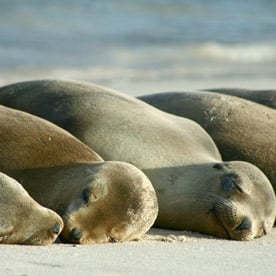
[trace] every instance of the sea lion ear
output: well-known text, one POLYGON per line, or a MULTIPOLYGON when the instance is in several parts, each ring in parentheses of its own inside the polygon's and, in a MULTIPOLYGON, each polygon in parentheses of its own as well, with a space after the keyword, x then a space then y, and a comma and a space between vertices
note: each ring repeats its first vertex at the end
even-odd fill
POLYGON ((226 162, 227 163, 223 162, 220 162, 222 163, 217 163, 213 165, 213 168, 219 170, 227 170, 228 168, 228 171, 230 167, 231 169, 231 165, 230 164, 226 162))
POLYGON ((217 163, 213 165, 213 168, 220 170, 223 170, 229 168, 229 167, 228 163, 217 163))
POLYGON ((213 168, 220 170, 222 170, 224 168, 224 164, 222 163, 215 163, 217 164, 213 165, 213 168))

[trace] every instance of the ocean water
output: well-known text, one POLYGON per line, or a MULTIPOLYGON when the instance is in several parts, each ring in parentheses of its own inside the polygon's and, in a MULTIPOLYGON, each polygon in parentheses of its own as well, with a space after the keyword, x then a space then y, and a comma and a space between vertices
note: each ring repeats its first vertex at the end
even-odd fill
POLYGON ((0 0, 0 85, 18 81, 42 78, 65 78, 89 81, 140 94, 149 91, 194 88, 205 88, 201 85, 216 86, 225 86, 265 87, 276 88, 276 1, 272 0, 227 0, 147 0, 134 1, 120 0, 107 1, 93 0, 50 0, 46 1, 28 0, 0 0))

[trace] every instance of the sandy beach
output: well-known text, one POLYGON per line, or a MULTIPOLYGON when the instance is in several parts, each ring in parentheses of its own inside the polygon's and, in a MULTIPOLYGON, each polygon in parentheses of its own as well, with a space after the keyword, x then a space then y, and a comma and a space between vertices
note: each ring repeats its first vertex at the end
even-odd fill
POLYGON ((275 275, 276 271, 275 257, 276 253, 276 227, 270 234, 262 238, 247 242, 242 242, 217 239, 212 237, 184 231, 171 231, 152 228, 142 241, 124 243, 87 245, 55 244, 43 247, 39 246, 0 245, 1 260, 0 275, 116 275, 275 275))

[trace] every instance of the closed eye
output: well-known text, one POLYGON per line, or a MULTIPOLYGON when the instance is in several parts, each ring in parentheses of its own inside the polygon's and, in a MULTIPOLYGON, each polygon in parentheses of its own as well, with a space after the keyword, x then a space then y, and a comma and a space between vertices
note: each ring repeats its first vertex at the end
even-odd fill
POLYGON ((240 185, 239 184, 240 180, 238 176, 234 174, 230 174, 223 176, 222 180, 222 184, 223 190, 229 192, 227 191, 237 190, 241 193, 243 193, 243 191, 240 185))
POLYGON ((82 200, 87 204, 89 202, 90 192, 88 188, 86 188, 82 190, 81 195, 82 200))

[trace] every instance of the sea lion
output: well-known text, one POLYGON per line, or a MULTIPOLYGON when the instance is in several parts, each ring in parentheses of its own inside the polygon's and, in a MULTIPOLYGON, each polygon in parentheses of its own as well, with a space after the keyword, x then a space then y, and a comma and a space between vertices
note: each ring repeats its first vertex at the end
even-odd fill
POLYGON ((5 105, 30 112, 51 121, 67 130, 98 152, 105 160, 117 160, 131 163, 144 171, 151 181, 157 193, 159 206, 159 212, 155 225, 159 227, 197 231, 217 236, 223 238, 230 238, 238 240, 247 240, 261 236, 271 229, 275 216, 275 196, 270 183, 264 174, 253 165, 243 162, 222 162, 219 151, 211 138, 196 122, 163 112, 137 99, 93 84, 65 81, 48 80, 20 83, 0 88, 0 102, 5 105))
POLYGON ((53 211, 43 207, 33 200, 23 187, 14 179, 0 172, 0 243, 11 244, 41 245, 45 245, 54 242, 63 227, 63 220, 53 211))
POLYGON ((214 140, 220 151, 224 160, 243 160, 255 164, 267 175, 276 191, 276 117, 276 111, 272 109, 247 100, 227 95, 219 94, 208 92, 170 92, 143 96, 140 99, 164 111, 180 116, 192 119, 201 125, 211 136, 214 140))
POLYGON ((156 194, 148 178, 139 170, 132 165, 121 162, 104 162, 102 158, 91 149, 66 131, 47 121, 24 112, 0 106, 0 170, 17 179, 36 201, 44 206, 53 210, 62 216, 64 223, 64 228, 61 235, 64 240, 77 243, 85 243, 132 240, 140 238, 152 225, 157 215, 158 210, 156 194))
POLYGON ((225 94, 235 96, 249 100, 250 100, 257 103, 276 109, 276 90, 259 90, 239 89, 224 88, 220 89, 209 89, 205 91, 225 94))

